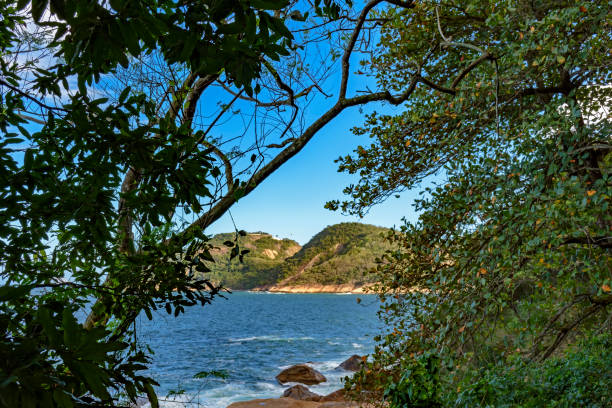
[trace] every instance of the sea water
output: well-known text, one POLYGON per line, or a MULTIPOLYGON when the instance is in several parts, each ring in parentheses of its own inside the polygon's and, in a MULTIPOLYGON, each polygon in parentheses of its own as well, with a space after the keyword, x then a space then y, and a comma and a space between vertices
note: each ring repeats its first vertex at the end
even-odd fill
POLYGON ((237 292, 226 295, 227 299, 216 298, 210 306, 188 308, 185 314, 175 318, 160 311, 150 321, 143 316, 138 320, 137 331, 139 340, 149 345, 155 354, 149 372, 161 385, 157 388, 161 407, 195 407, 224 408, 233 402, 259 398, 279 398, 291 384, 280 385, 274 378, 281 370, 295 364, 308 363, 327 377, 327 382, 309 387, 311 391, 324 395, 341 388, 343 378, 351 373, 337 368, 341 362, 354 354, 364 355, 372 352, 374 345, 373 338, 381 327, 377 318, 378 302, 374 295, 308 294, 290 294, 237 292), (193 378, 195 374, 204 371, 222 371, 227 377, 193 378))

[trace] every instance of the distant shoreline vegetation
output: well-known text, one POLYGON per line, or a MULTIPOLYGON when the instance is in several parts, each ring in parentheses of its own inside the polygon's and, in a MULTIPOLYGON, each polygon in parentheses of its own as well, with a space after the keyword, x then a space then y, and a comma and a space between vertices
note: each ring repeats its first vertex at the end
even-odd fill
POLYGON ((211 253, 216 262, 209 264, 211 272, 205 274, 206 278, 231 290, 249 290, 294 293, 360 293, 377 281, 376 274, 372 272, 376 264, 375 260, 391 247, 383 237, 390 229, 356 222, 331 225, 325 228, 302 247, 294 240, 276 238, 265 232, 248 233, 238 238, 238 244, 242 250, 249 250, 241 262, 237 257, 230 260, 231 248, 225 246, 224 242, 235 239, 235 233, 224 233, 213 236, 210 242, 214 248, 211 253))

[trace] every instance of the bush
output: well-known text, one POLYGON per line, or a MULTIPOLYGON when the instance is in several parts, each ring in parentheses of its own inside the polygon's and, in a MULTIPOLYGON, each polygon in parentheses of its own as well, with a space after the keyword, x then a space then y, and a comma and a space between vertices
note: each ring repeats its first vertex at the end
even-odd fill
POLYGON ((542 363, 531 362, 527 363, 517 360, 490 366, 464 376, 462 382, 453 392, 448 392, 445 406, 455 407, 612 407, 612 336, 606 334, 584 342, 562 356, 553 358, 542 363))
POLYGON ((409 360, 409 363, 402 369, 402 376, 399 381, 388 386, 384 393, 385 398, 390 404, 390 408, 429 408, 442 407, 440 399, 440 390, 441 386, 439 373, 440 369, 440 361, 438 356, 428 352, 409 360))

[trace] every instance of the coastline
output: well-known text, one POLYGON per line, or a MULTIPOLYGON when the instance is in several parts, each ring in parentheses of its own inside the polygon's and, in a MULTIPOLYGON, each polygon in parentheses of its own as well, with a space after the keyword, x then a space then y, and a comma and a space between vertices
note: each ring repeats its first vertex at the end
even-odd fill
POLYGON ((258 287, 248 290, 254 292, 292 293, 339 293, 362 294, 375 294, 371 289, 373 285, 372 284, 366 285, 342 284, 331 285, 315 284, 310 284, 308 285, 270 285, 258 287))

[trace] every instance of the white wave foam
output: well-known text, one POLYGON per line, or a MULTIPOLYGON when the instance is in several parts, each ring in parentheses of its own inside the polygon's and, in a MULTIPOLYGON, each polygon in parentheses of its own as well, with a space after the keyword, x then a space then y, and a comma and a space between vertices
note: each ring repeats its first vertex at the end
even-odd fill
POLYGON ((305 341, 314 340, 314 338, 309 336, 299 337, 283 337, 271 335, 266 335, 262 336, 255 336, 235 339, 231 338, 227 340, 232 343, 238 342, 261 341, 271 341, 284 342, 301 341, 305 341))
MULTIPOLYGON (((206 401, 198 395, 184 394, 176 396, 170 397, 166 397, 158 396, 159 400, 158 400, 160 408, 197 408, 201 407, 208 408, 223 408, 216 403, 218 402, 206 401)), ((147 403, 141 406, 141 408, 151 408, 149 401, 147 403)))
MULTIPOLYGON (((235 402, 257 399, 272 398, 279 398, 283 393, 285 389, 298 383, 287 383, 283 385, 273 382, 258 382, 254 383, 234 382, 229 382, 213 388, 206 388, 195 394, 186 393, 178 396, 167 398, 160 396, 160 408, 224 408, 235 402)), ((310 390, 321 395, 326 395, 343 387, 342 381, 348 373, 333 371, 341 361, 335 360, 331 361, 308 363, 321 372, 327 377, 327 382, 316 385, 309 386, 310 390)), ((141 408, 150 408, 150 404, 146 404, 141 408)))
POLYGON ((352 343, 353 348, 363 348, 364 346, 360 344, 356 343, 352 343))
POLYGON ((283 390, 286 388, 277 383, 263 382, 257 382, 255 385, 257 389, 258 389, 262 391, 268 391, 282 394, 283 390))
POLYGON ((314 368, 323 373, 327 376, 326 372, 334 371, 339 365, 342 361, 343 360, 329 360, 331 361, 315 362, 308 365, 310 365, 314 368))

